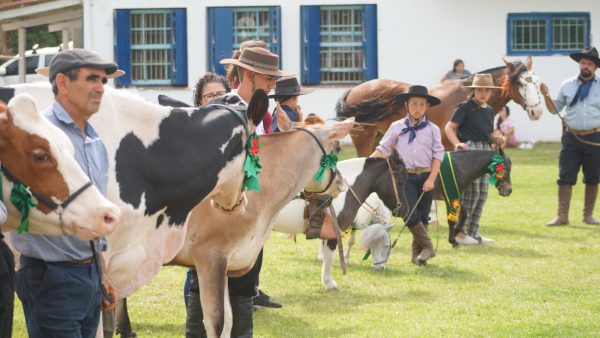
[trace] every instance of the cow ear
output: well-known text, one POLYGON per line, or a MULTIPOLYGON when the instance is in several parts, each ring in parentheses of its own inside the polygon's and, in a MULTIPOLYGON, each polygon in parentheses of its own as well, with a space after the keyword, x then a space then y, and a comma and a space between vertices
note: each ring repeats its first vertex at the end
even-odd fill
POLYGON ((0 99, 0 149, 2 149, 6 143, 9 133, 9 129, 12 122, 12 117, 5 102, 0 99))
POLYGON ((531 70, 532 68, 532 62, 533 64, 532 57, 530 56, 528 56, 526 60, 526 66, 528 70, 531 70))
POLYGON ((176 108, 181 108, 192 107, 188 104, 170 97, 165 95, 160 94, 159 96, 158 94, 158 101, 160 105, 173 107, 176 108))
POLYGON ((349 134, 354 125, 354 117, 352 117, 340 122, 335 124, 327 128, 331 131, 327 137, 328 140, 339 140, 343 138, 349 134))
POLYGON ((248 119, 252 121, 255 126, 259 125, 268 109, 268 99, 267 95, 263 89, 257 89, 253 95, 251 99, 248 107, 246 112, 248 119))

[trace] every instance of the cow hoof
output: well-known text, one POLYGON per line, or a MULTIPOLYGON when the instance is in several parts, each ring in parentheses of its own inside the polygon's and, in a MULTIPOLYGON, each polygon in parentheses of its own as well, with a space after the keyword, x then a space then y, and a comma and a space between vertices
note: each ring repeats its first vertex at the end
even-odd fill
POLYGON ((328 287, 327 291, 332 292, 338 292, 339 290, 340 289, 336 286, 332 287, 328 287))
POLYGON ((372 271, 377 272, 381 272, 385 270, 385 265, 377 265, 375 266, 376 265, 372 266, 372 271))

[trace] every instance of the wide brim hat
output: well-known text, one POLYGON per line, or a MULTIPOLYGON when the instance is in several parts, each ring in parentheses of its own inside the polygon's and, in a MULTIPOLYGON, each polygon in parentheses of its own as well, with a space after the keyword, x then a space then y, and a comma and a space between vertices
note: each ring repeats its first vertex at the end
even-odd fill
POLYGON ((277 54, 272 53, 267 49, 260 47, 249 47, 243 49, 239 58, 239 59, 230 58, 221 60, 219 64, 232 64, 249 70, 260 74, 276 76, 292 76, 293 74, 279 70, 279 58, 277 54))
POLYGON ((590 47, 583 49, 581 52, 573 53, 569 55, 574 61, 578 62, 583 58, 589 59, 594 61, 597 66, 600 67, 600 59, 599 54, 596 48, 594 47, 590 47))
POLYGON ((268 98, 273 98, 283 96, 296 96, 308 94, 315 90, 312 88, 304 88, 300 86, 296 78, 297 77, 286 77, 280 79, 276 81, 276 86, 274 90, 274 94, 269 95, 268 98))
POLYGON ((41 75, 49 77, 50 82, 54 81, 57 74, 66 72, 73 69, 82 68, 92 68, 105 70, 107 78, 118 78, 126 73, 122 70, 118 69, 118 65, 115 63, 106 61, 99 55, 95 52, 83 49, 73 49, 59 52, 56 56, 53 57, 48 67, 37 68, 36 72, 41 75))
POLYGON ((426 99, 430 106, 435 106, 440 104, 441 100, 434 96, 428 94, 428 89, 424 86, 418 85, 414 85, 409 87, 408 92, 398 95, 395 99, 398 104, 402 104, 409 99, 413 97, 420 97, 426 99))
POLYGON ((495 86, 494 83, 493 78, 491 74, 483 73, 484 74, 480 73, 474 75, 472 83, 470 86, 465 86, 463 87, 470 88, 485 88, 496 89, 500 89, 503 87, 495 86))

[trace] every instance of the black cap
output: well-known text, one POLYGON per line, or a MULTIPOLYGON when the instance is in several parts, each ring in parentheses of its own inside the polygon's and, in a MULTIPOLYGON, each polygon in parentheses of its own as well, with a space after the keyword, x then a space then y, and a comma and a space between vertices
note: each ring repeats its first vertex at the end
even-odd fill
POLYGON ((114 75, 108 77, 115 77, 125 74, 121 71, 117 72, 118 68, 117 64, 110 62, 108 62, 95 52, 83 49, 73 49, 60 52, 52 58, 50 65, 47 67, 36 69, 36 71, 40 74, 49 76, 49 81, 52 83, 55 79, 57 74, 66 72, 70 70, 85 67, 100 69, 104 69, 107 75, 114 75))

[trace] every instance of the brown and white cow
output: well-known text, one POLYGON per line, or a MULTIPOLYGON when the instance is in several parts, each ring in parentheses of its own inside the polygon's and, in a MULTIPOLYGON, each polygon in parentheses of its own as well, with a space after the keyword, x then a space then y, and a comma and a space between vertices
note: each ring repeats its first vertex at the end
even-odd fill
MULTIPOLYGON (((10 201, 11 192, 16 183, 23 183, 37 198, 37 206, 29 211, 29 232, 50 235, 59 235, 66 233, 85 239, 94 239, 112 232, 119 219, 120 211, 114 204, 110 202, 92 185, 88 185, 89 179, 74 159, 74 148, 65 134, 42 116, 33 98, 28 95, 20 95, 10 99, 8 107, 0 102, 0 160, 2 168, 2 196, 8 211, 8 221, 3 227, 4 231, 15 230, 21 219, 21 213, 10 201), (64 209, 60 218, 55 206, 61 204, 64 209), (68 205, 62 203, 72 196, 75 196, 68 205)), ((5 99, 7 91, 13 91, 6 88, 0 88, 5 99)))
MULTIPOLYGON (((199 276, 201 300, 207 334, 211 337, 223 336, 228 337, 232 325, 227 284, 227 277, 238 277, 247 273, 252 267, 261 249, 271 233, 275 219, 284 206, 302 189, 311 192, 323 191, 333 178, 329 172, 320 183, 314 180, 315 174, 320 167, 320 160, 324 152, 318 143, 323 145, 325 152, 329 153, 335 145, 335 141, 345 137, 353 127, 354 119, 349 119, 343 122, 327 127, 322 124, 309 125, 305 127, 315 136, 318 142, 309 134, 301 130, 262 136, 260 156, 264 166, 261 173, 260 192, 249 192, 249 203, 245 214, 238 217, 216 212, 206 201, 195 207, 188 222, 188 228, 184 247, 171 263, 186 266, 195 266, 199 276)), ((336 184, 330 185, 332 189, 344 184, 340 181, 336 184)))

